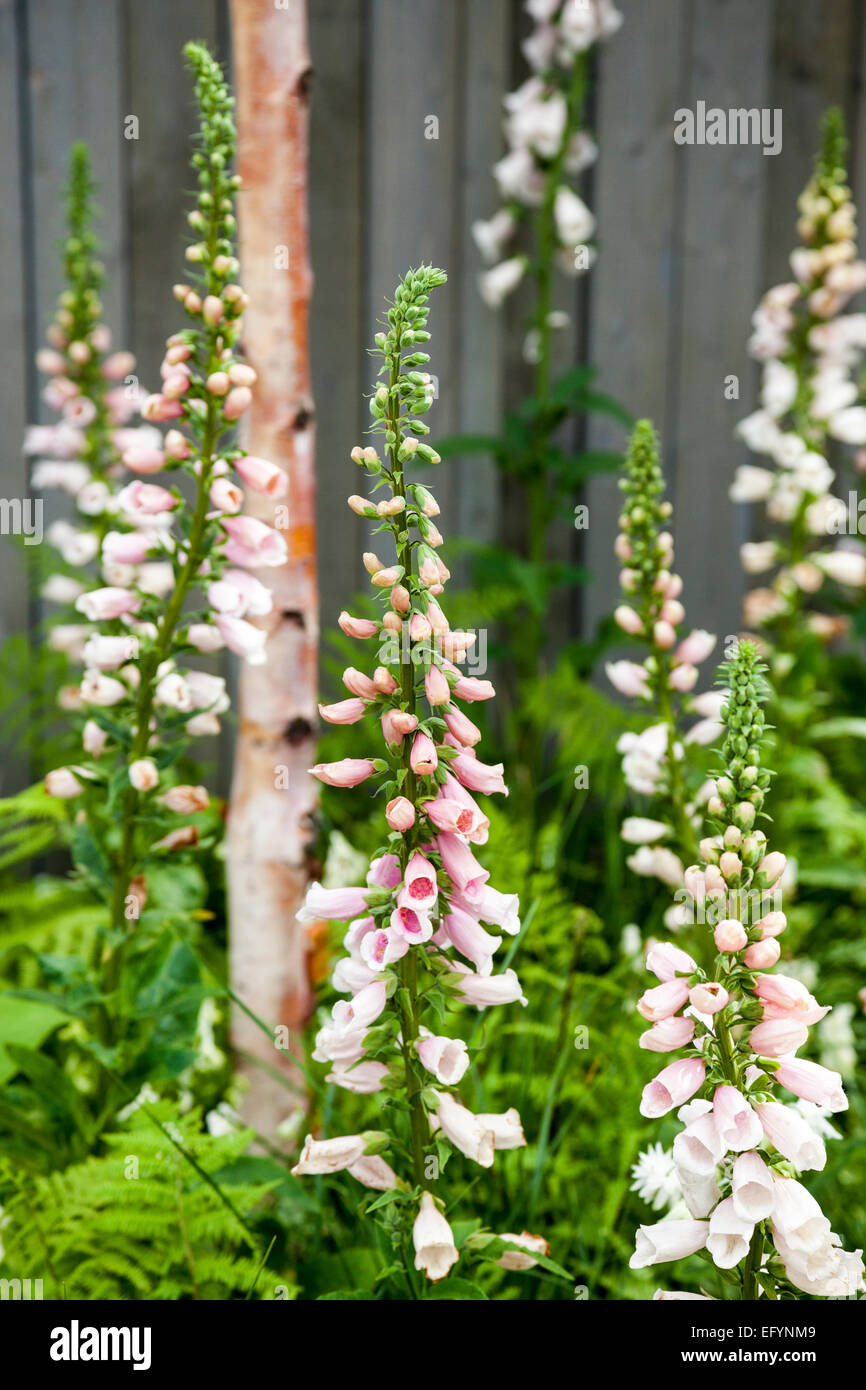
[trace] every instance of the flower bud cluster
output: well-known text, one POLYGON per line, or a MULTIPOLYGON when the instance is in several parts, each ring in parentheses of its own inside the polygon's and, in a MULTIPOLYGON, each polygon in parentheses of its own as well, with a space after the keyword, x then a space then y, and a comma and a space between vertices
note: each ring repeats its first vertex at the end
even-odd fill
MULTIPOLYGON (((649 1051, 684 1054, 666 1065, 643 1090, 640 1113, 651 1119, 675 1110, 684 1127, 674 1139, 673 1160, 689 1219, 668 1219, 639 1229, 631 1266, 638 1268, 706 1251, 725 1282, 735 1285, 741 1298, 796 1296, 848 1297, 864 1289, 862 1251, 845 1252, 822 1210, 796 1176, 802 1171, 824 1169, 827 1154, 816 1124, 804 1117, 803 1106, 840 1112, 848 1107, 839 1074, 796 1055, 808 1041, 809 1027, 828 1013, 798 980, 771 970, 780 957, 779 937, 787 925, 784 912, 772 911, 753 922, 745 912, 718 920, 714 933, 716 956, 710 973, 674 944, 654 944, 646 964, 660 981, 638 1000, 638 1013, 651 1024, 639 1043, 649 1051), (783 1092, 799 1097, 800 1107, 786 1103, 783 1092)), ((718 674, 728 693, 722 713, 726 733, 722 767, 707 807, 715 834, 702 844, 704 859, 686 870, 685 884, 696 901, 710 894, 729 902, 738 889, 773 890, 785 871, 785 855, 768 849, 766 834, 753 826, 764 804, 771 774, 760 766, 767 688, 755 645, 741 641, 718 674)))

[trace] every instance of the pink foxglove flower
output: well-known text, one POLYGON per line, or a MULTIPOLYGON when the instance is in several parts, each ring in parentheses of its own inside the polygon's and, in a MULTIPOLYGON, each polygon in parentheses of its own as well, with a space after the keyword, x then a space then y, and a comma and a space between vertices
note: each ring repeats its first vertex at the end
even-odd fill
POLYGON ((424 1272, 433 1283, 442 1279, 459 1258, 450 1226, 439 1210, 433 1197, 429 1192, 423 1192, 412 1234, 415 1253, 415 1268, 424 1272))
POLYGON ((626 733, 617 746, 623 757, 623 771, 630 791, 653 801, 653 810, 665 808, 665 815, 627 817, 622 836, 641 847, 628 861, 632 871, 678 888, 684 866, 695 854, 703 778, 700 748, 720 736, 716 697, 692 693, 699 677, 698 667, 714 649, 716 637, 702 629, 684 630, 685 610, 680 598, 683 583, 673 569, 674 553, 670 526, 671 504, 663 498, 664 483, 655 433, 649 421, 639 421, 627 450, 620 529, 614 549, 623 566, 619 578, 626 601, 615 609, 614 618, 623 633, 650 650, 642 662, 622 660, 607 665, 607 675, 616 689, 646 706, 653 722, 639 734, 626 733), (699 714, 699 721, 687 728, 683 717, 699 714), (672 845, 658 843, 673 839, 672 845))
POLYGON ((753 314, 749 353, 763 365, 760 407, 739 423, 738 432, 750 450, 766 459, 768 466, 740 465, 730 492, 734 501, 763 503, 773 530, 772 540, 746 543, 740 552, 745 571, 755 575, 773 574, 745 597, 745 622, 777 641, 782 622, 787 635, 806 610, 800 628, 826 639, 842 634, 848 619, 816 609, 817 598, 829 580, 849 598, 866 587, 866 557, 855 515, 853 528, 830 461, 840 443, 858 449, 853 462, 858 471, 866 438, 866 411, 860 402, 860 379, 866 342, 864 313, 849 310, 850 299, 866 287, 866 262, 858 258, 856 212, 845 171, 846 144, 842 114, 834 108, 825 115, 822 144, 813 175, 799 199, 797 229, 802 243, 790 256, 792 279, 767 291, 753 314))
POLYGON ((861 1250, 846 1254, 817 1203, 789 1171, 824 1168, 826 1155, 822 1139, 785 1097, 786 1090, 808 1105, 839 1111, 848 1106, 839 1074, 793 1052, 808 1042, 809 1025, 827 1012, 799 982, 749 961, 756 944, 778 946, 777 936, 786 928, 783 912, 763 913, 762 901, 784 868, 784 855, 767 852, 766 836, 753 828, 766 797, 771 774, 760 766, 766 687, 755 645, 740 641, 719 675, 730 691, 721 712, 725 728, 723 766, 708 804, 714 834, 701 841, 703 863, 689 866, 684 879, 690 893, 723 891, 729 913, 715 925, 715 948, 707 953, 708 970, 676 946, 653 945, 647 963, 663 983, 646 991, 637 1005, 641 1016, 656 1019, 652 1028, 669 1030, 649 1050, 667 1051, 679 1020, 692 1024, 682 1041, 685 1056, 667 1064, 644 1089, 640 1112, 649 1118, 662 1116, 695 1096, 678 1114, 684 1126, 672 1144, 675 1172, 692 1222, 668 1221, 638 1231, 632 1267, 679 1258, 704 1247, 719 1271, 733 1271, 740 1299, 757 1299, 762 1283, 769 1296, 849 1296, 866 1288, 861 1250), (763 924, 772 916, 773 935, 763 938, 763 924), (739 917, 729 915, 733 902, 741 904, 739 917), (691 1017, 679 1012, 688 998, 691 1017), (750 896, 758 900, 750 915, 750 896))
MULTIPOLYGON (((93 843, 87 863, 105 865, 99 884, 107 899, 109 921, 95 945, 104 996, 110 997, 119 982, 134 918, 128 911, 129 882, 139 881, 152 853, 185 853, 197 845, 198 828, 176 825, 176 817, 206 809, 187 795, 171 796, 177 759, 190 738, 220 732, 219 716, 229 707, 224 680, 189 666, 190 656, 227 646, 254 664, 265 658, 265 634, 249 620, 268 611, 271 599, 261 582, 234 567, 278 564, 286 552, 285 538, 258 521, 224 514, 242 495, 231 469, 244 455, 235 445, 229 399, 256 375, 239 360, 241 317, 247 298, 235 281, 233 205, 238 183, 231 167, 235 141, 231 96, 219 66, 203 46, 191 43, 184 52, 194 77, 201 122, 194 162, 199 193, 189 224, 202 238, 187 249, 194 284, 175 286, 180 326, 167 340, 160 391, 144 400, 128 377, 135 363, 123 353, 105 359, 106 330, 92 319, 99 282, 88 223, 89 177, 79 157, 79 245, 66 247, 73 299, 64 300, 50 339, 55 355, 41 356, 65 418, 62 428, 32 434, 27 448, 89 466, 90 480, 77 492, 78 507, 88 515, 89 529, 59 530, 58 541, 68 558, 95 565, 74 600, 76 611, 94 627, 80 654, 87 663, 78 692, 90 764, 82 815, 93 843), (141 430, 127 424, 139 410, 150 423, 141 430), (223 605, 203 602, 213 590, 231 601, 223 605), (224 373, 232 389, 225 395, 215 388, 224 373), (164 437, 152 424, 171 420, 172 428, 164 437)), ((279 488, 279 480, 262 459, 245 470, 252 481, 279 488)), ((105 1042, 112 1039, 113 1023, 102 1020, 105 1042)))
MULTIPOLYGON (((105 552, 105 537, 125 521, 116 514, 119 500, 117 482, 126 453, 142 457, 143 464, 158 452, 159 436, 150 426, 130 424, 139 414, 143 396, 134 375, 136 359, 127 352, 111 353, 111 333, 101 319, 100 295, 105 281, 94 224, 94 184, 88 147, 78 142, 70 149, 67 191, 67 235, 63 248, 64 287, 54 320, 47 331, 49 346, 36 353, 36 368, 50 379, 42 398, 60 417, 56 424, 29 428, 25 440, 25 452, 35 457, 31 480, 35 491, 60 490, 68 495, 75 509, 74 518, 58 520, 48 528, 48 538, 57 551, 58 572, 47 578, 42 596, 65 606, 78 596, 68 583, 98 580, 112 584, 111 571, 116 561, 105 552)), ((145 556, 136 552, 126 563, 136 565, 145 556)), ((124 533, 132 543, 138 539, 134 529, 124 533)))
POLYGON ((519 931, 518 899, 495 889, 473 850, 487 839, 488 820, 474 797, 506 793, 502 767, 485 765, 473 752, 481 734, 458 702, 492 697, 490 682, 462 676, 457 661, 470 644, 464 633, 456 640, 440 602, 448 574, 428 520, 437 510, 429 489, 411 481, 410 467, 438 462, 421 417, 432 403, 431 380, 424 368, 428 295, 446 279, 442 272, 423 266, 403 280, 375 347, 384 365, 370 402, 375 429, 384 437, 385 461, 371 445, 352 449, 352 459, 387 490, 375 507, 353 496, 349 506, 379 524, 377 539, 393 538, 395 560, 368 551, 363 561, 383 613, 380 621, 339 616, 343 631, 362 640, 379 637, 373 673, 347 668, 342 681, 352 698, 321 709, 325 718, 342 723, 368 720, 367 736, 382 733, 382 755, 317 765, 313 772, 330 785, 352 787, 371 781, 382 791, 385 851, 372 860, 365 889, 310 890, 301 916, 349 921, 344 939, 348 954, 334 971, 334 987, 357 1000, 369 990, 378 990, 384 1005, 373 1027, 338 1002, 317 1035, 314 1059, 334 1063, 328 1079, 347 1090, 380 1092, 401 1102, 385 1111, 395 1129, 387 1146, 394 1168, 394 1199, 389 1214, 417 1250, 414 1266, 438 1281, 460 1257, 439 1207, 438 1163, 443 1144, 484 1169, 493 1166, 497 1152, 526 1144, 517 1110, 476 1116, 460 1101, 456 1089, 470 1066, 471 1046, 441 1034, 442 1012, 462 1002, 479 1009, 526 1001, 514 970, 493 973, 493 958, 503 938, 490 928, 519 931))

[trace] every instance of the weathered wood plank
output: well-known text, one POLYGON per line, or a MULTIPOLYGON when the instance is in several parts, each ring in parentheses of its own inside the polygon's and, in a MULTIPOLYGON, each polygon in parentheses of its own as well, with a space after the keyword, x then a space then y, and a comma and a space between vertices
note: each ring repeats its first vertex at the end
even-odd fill
MULTIPOLYGON (((459 266, 464 224, 456 195, 459 156, 464 136, 460 95, 454 75, 459 71, 460 6, 453 0, 418 0, 410 7, 398 0, 372 0, 370 8, 367 126, 368 173, 366 214, 370 233, 367 258, 369 297, 366 314, 367 342, 372 336, 384 302, 407 269, 422 262, 436 263, 450 273, 459 266)), ((440 435, 457 428, 461 321, 459 283, 440 289, 431 301, 430 328, 433 336, 430 369, 438 379, 439 399, 429 418, 432 430, 440 435)), ((442 507, 442 530, 453 531, 458 509, 459 488, 456 469, 430 474, 442 507)))
MULTIPOLYGON (((742 510, 729 501, 728 492, 735 464, 743 452, 731 437, 737 421, 745 412, 742 400, 727 400, 724 393, 725 376, 737 374, 742 385, 750 374, 746 346, 751 313, 763 289, 763 231, 769 162, 773 159, 754 144, 712 145, 677 146, 677 158, 684 170, 684 191, 675 236, 681 261, 675 375, 666 450, 676 512, 677 569, 683 576, 688 617, 694 626, 705 627, 721 635, 737 631, 741 621, 742 573, 738 553, 745 526, 742 510)), ((771 8, 754 6, 751 0, 697 0, 692 9, 693 26, 682 104, 694 110, 700 99, 710 108, 764 108, 770 104, 771 8)))
POLYGON ((185 217, 191 206, 190 140, 196 126, 191 83, 181 51, 189 39, 201 39, 214 47, 218 34, 218 4, 213 0, 187 0, 180 6, 173 0, 149 0, 148 5, 128 5, 128 112, 138 118, 138 139, 118 139, 128 183, 132 327, 141 380, 148 386, 156 383, 167 334, 175 328, 178 315, 171 293, 171 285, 182 278, 185 244, 190 234, 185 217))
POLYGON ((345 498, 357 488, 348 454, 366 427, 362 398, 371 376, 366 339, 364 196, 365 156, 363 111, 366 98, 364 67, 364 7, 361 0, 322 0, 310 10, 310 43, 313 71, 311 118, 310 197, 311 247, 314 281, 311 323, 312 366, 317 410, 317 498, 321 626, 324 634, 334 626, 340 609, 349 605, 362 584, 361 559, 364 525, 345 504, 345 498))
MULTIPOLYGON (((29 491, 28 465, 20 447, 36 385, 28 353, 29 296, 32 285, 26 251, 30 235, 29 201, 22 177, 22 161, 27 161, 27 138, 20 116, 21 74, 26 34, 22 32, 21 13, 17 18, 12 0, 0 0, 0 128, 5 133, 0 145, 0 247, 0 344, 4 344, 0 377, 0 415, 4 424, 0 471, 0 497, 25 500, 29 491)), ((30 620, 26 561, 16 537, 0 536, 0 639, 27 630, 30 620)), ((0 794, 9 795, 31 779, 27 759, 6 747, 0 774, 0 794)))
MULTIPOLYGON (((600 154, 593 185, 592 202, 598 225, 598 260, 590 274, 590 323, 589 360, 598 367, 598 384, 638 416, 651 416, 664 436, 670 428, 671 349, 678 327, 675 320, 673 244, 678 217, 682 169, 673 140, 673 117, 682 93, 683 48, 687 37, 687 8, 680 0, 623 0, 624 25, 601 51, 595 125, 600 154)), ((620 500, 615 477, 599 477, 591 481, 586 492, 590 513, 585 555, 596 579, 586 592, 584 610, 587 632, 616 604, 618 567, 612 551, 620 500)), ((594 448, 623 448, 625 432, 597 415, 590 421, 589 442, 594 448)))
MULTIPOLYGON (((0 493, 6 499, 25 499, 28 494, 28 468, 20 446, 27 421, 28 383, 34 384, 27 353, 27 293, 30 281, 25 260, 28 235, 27 207, 20 196, 23 192, 21 162, 28 149, 19 118, 20 78, 23 38, 17 25, 13 0, 2 0, 0 7, 0 124, 5 138, 0 143, 0 184, 5 194, 0 200, 0 244, 4 248, 0 263, 0 342, 5 345, 0 373, 0 415, 4 423, 0 493)), ((29 618, 25 565, 17 539, 3 535, 0 539, 0 637, 26 628, 29 618)))
POLYGON ((847 0, 836 0, 829 5, 818 0, 786 0, 785 5, 775 5, 770 105, 783 110, 783 142, 781 155, 767 160, 766 277, 767 286, 790 278, 789 253, 796 244, 796 200, 809 176, 820 141, 821 115, 830 105, 842 105, 850 128, 854 112, 853 71, 858 58, 854 45, 855 11, 858 7, 847 0))
MULTIPOLYGON (((483 265, 470 231, 473 221, 488 218, 497 206, 498 194, 490 167, 503 154, 502 98, 509 85, 512 32, 508 5, 490 5, 487 0, 469 0, 462 10, 461 73, 463 111, 462 130, 463 144, 459 186, 460 258, 451 275, 450 292, 459 296, 461 369, 458 405, 460 431, 487 433, 499 430, 504 400, 504 319, 491 310, 482 302, 477 283, 483 265)), ((499 521, 498 473, 492 461, 476 457, 450 465, 458 471, 457 528, 461 535, 488 541, 496 537, 499 521)))
POLYGON ((861 7, 856 7, 851 47, 851 67, 849 73, 850 94, 848 108, 850 112, 849 131, 852 143, 850 152, 849 167, 853 191, 860 215, 860 239, 861 253, 866 241, 866 225, 863 220, 866 203, 866 75, 866 20, 861 7))
POLYGON ((62 197, 69 146, 76 139, 84 140, 91 148, 101 211, 99 229, 108 282, 104 299, 106 320, 121 341, 128 332, 128 252, 125 207, 125 173, 122 154, 124 38, 120 0, 38 0, 28 6, 29 48, 29 100, 32 131, 36 316, 40 333, 51 315, 61 278, 56 242, 62 230, 62 197))

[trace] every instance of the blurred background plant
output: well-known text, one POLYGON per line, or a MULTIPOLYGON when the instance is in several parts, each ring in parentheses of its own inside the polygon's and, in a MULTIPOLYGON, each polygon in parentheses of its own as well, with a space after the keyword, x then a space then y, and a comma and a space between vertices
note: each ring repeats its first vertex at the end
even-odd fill
POLYGON ((471 231, 484 262, 497 262, 479 276, 481 297, 495 311, 523 281, 523 395, 504 416, 499 434, 459 434, 440 443, 442 458, 490 457, 494 462, 523 522, 508 542, 465 538, 472 594, 466 610, 487 615, 487 652, 494 663, 503 695, 499 738, 517 764, 515 786, 518 810, 535 834, 545 811, 541 791, 550 773, 550 739, 526 702, 540 677, 565 661, 581 676, 590 670, 595 644, 578 640, 555 654, 550 643, 550 611, 589 577, 577 544, 588 523, 587 509, 579 500, 591 475, 618 467, 619 454, 586 447, 587 416, 601 412, 623 425, 630 423, 627 410, 595 386, 592 366, 568 362, 557 346, 573 316, 555 304, 554 285, 557 274, 574 278, 588 273, 596 257, 596 219, 574 187, 597 159, 598 149, 587 128, 593 49, 616 33, 623 18, 611 3, 583 6, 532 0, 526 7, 535 26, 521 47, 531 75, 503 99, 507 152, 492 168, 503 206, 487 221, 475 221, 471 231), (571 535, 568 558, 554 558, 553 528, 571 535), (510 241, 513 254, 501 260, 510 241))

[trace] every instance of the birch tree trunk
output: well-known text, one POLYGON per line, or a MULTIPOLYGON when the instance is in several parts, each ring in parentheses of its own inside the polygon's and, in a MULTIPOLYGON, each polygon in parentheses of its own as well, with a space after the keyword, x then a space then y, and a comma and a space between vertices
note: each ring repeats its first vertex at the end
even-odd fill
MULTIPOLYGON (((250 453, 278 463, 289 475, 288 497, 276 501, 248 492, 246 511, 281 529, 288 542, 288 563, 259 575, 274 592, 273 612, 261 622, 269 630, 267 664, 242 668, 239 701, 240 720, 227 835, 231 981, 236 994, 266 1023, 295 1037, 311 1010, 304 930, 294 920, 306 891, 316 784, 306 771, 313 763, 316 717, 318 629, 315 536, 314 420, 309 367, 308 312, 312 280, 309 261, 307 195, 309 61, 305 0, 287 0, 283 8, 260 0, 231 0, 234 69, 237 97, 241 280, 251 300, 244 317, 243 350, 259 375, 244 442, 250 453)), ((299 1084, 298 1072, 253 1022, 236 1008, 232 1035, 241 1071, 250 1081, 244 1117, 265 1136, 302 1100, 248 1058, 255 1057, 299 1084)))

